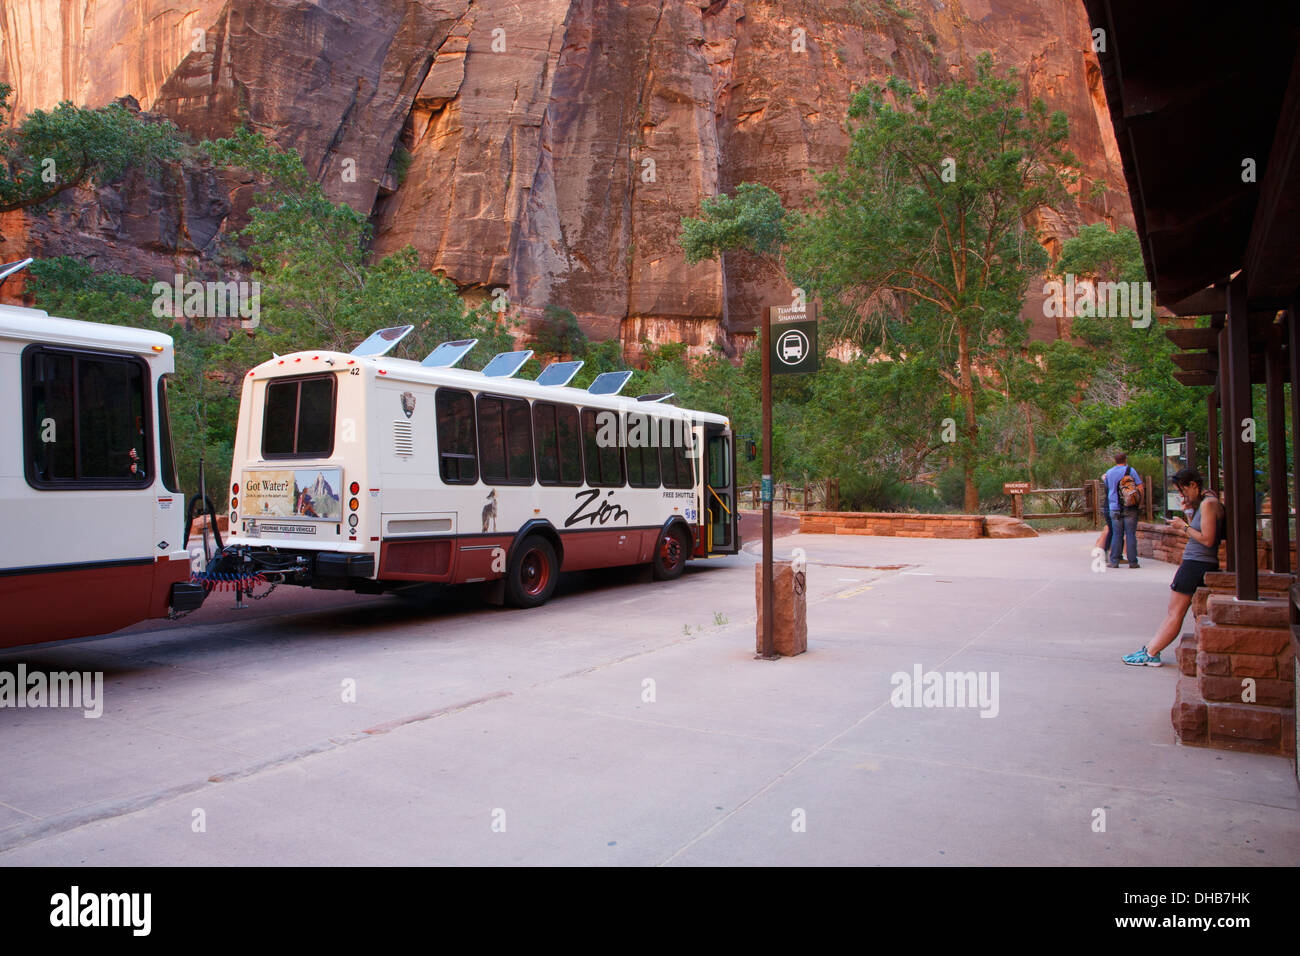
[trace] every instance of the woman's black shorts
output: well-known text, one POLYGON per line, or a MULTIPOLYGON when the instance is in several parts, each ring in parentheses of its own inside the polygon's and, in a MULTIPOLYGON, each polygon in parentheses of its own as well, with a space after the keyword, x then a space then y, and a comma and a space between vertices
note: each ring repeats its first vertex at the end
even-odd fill
POLYGON ((1203 586, 1205 573, 1218 570, 1218 564, 1214 563, 1191 560, 1185 560, 1179 565, 1170 587, 1176 592, 1192 596, 1198 588, 1203 586))

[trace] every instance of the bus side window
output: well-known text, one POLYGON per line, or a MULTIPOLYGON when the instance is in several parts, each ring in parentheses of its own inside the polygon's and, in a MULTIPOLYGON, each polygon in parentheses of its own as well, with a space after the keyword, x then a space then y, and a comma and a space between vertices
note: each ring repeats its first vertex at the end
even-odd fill
POLYGON ((474 484, 478 477, 473 397, 467 392, 439 387, 435 398, 440 478, 446 484, 474 484))
POLYGON ((651 488, 658 487, 660 483, 660 466, 658 454, 658 435, 654 432, 655 422, 649 415, 632 413, 628 417, 628 445, 627 450, 628 482, 632 487, 651 488))
POLYGON ((533 443, 529 404, 527 400, 481 395, 478 399, 478 421, 480 453, 484 483, 492 484, 533 484, 533 443))
POLYGON ((583 484, 583 466, 578 408, 570 405, 558 406, 558 438, 559 444, 561 484, 575 486, 583 484))
POLYGON ((152 411, 147 390, 147 367, 136 357, 49 350, 38 346, 27 352, 26 369, 27 415, 25 425, 28 454, 28 482, 37 487, 76 482, 104 487, 148 485, 152 478, 152 411))
MULTIPOLYGON (((582 413, 583 443, 587 484, 602 487, 622 487, 624 483, 623 462, 621 451, 617 440, 602 447, 598 439, 601 423, 597 417, 602 413, 594 409, 584 409, 582 413)), ((606 411, 606 415, 614 414, 606 411)))
POLYGON ((691 455, 693 451, 691 444, 693 434, 690 428, 683 423, 672 420, 664 420, 658 423, 661 429, 660 461, 663 473, 663 483, 665 487, 676 489, 690 489, 694 487, 693 483, 691 455))
POLYGON ((559 406, 544 402, 534 402, 533 407, 534 433, 537 455, 538 481, 544 485, 581 485, 582 473, 577 409, 572 406, 559 406))

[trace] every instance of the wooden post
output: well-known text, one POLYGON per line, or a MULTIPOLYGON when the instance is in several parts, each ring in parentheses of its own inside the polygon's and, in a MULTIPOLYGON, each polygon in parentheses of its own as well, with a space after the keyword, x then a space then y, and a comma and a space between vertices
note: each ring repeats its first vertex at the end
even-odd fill
POLYGON ((774 492, 772 488, 772 396, 771 339, 773 313, 777 310, 773 307, 763 311, 761 342, 762 351, 761 373, 762 457, 762 483, 772 493, 762 496, 762 556, 761 605, 763 619, 760 656, 766 660, 776 660, 773 631, 774 616, 773 569, 773 515, 772 511, 774 492))
MULTIPOLYGON (((1286 324, 1288 341, 1287 346, 1291 385, 1291 416, 1293 443, 1300 442, 1300 314, 1300 302, 1293 301, 1287 311, 1286 324)), ((1292 463, 1295 486, 1293 490, 1292 500, 1300 513, 1300 459, 1300 455, 1296 455, 1292 463)), ((1300 542, 1300 521, 1298 521, 1296 538, 1300 542)), ((1283 517, 1289 521, 1289 513, 1283 517)))
POLYGON ((1223 488, 1220 473, 1219 435, 1218 420, 1219 389, 1217 384, 1215 388, 1207 397, 1207 418, 1208 460, 1206 480, 1210 488, 1217 492, 1222 492, 1223 488))
POLYGON ((1233 545, 1235 530, 1232 508, 1235 504, 1234 473, 1232 466, 1230 393, 1231 371, 1228 364, 1228 329, 1225 321, 1219 332, 1218 402, 1222 413, 1221 444, 1221 465, 1227 529, 1226 571, 1235 573, 1236 567, 1235 551, 1233 545))
POLYGON ((1243 440, 1243 422, 1252 415, 1249 357, 1249 318, 1246 293, 1246 274, 1242 270, 1228 284, 1226 325, 1229 355, 1220 357, 1221 370, 1226 365, 1230 373, 1228 414, 1224 430, 1225 440, 1225 463, 1232 473, 1234 495, 1230 505, 1236 573, 1236 597, 1240 600, 1258 600, 1258 567, 1255 513, 1254 444, 1243 440))
POLYGON ((1266 415, 1269 440, 1269 492, 1271 504, 1271 521, 1272 571, 1284 574, 1290 573, 1290 545, 1286 455, 1286 424, 1284 386, 1285 371, 1283 362, 1281 329, 1274 327, 1266 344, 1266 415))
POLYGON ((1145 500, 1146 522, 1151 523, 1154 519, 1154 487, 1152 478, 1148 475, 1146 483, 1147 493, 1143 496, 1145 500))

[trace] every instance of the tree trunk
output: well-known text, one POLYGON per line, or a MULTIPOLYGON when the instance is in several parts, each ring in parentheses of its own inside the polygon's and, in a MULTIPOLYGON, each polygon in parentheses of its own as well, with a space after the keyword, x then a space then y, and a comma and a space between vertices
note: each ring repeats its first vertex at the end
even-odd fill
POLYGON ((1026 401, 1022 403, 1022 409, 1026 419, 1027 429, 1028 453, 1028 462, 1029 474, 1025 477, 1032 482, 1032 476, 1033 468, 1036 458, 1036 441, 1035 437, 1032 410, 1030 403, 1026 401))
POLYGON ((978 427, 976 421, 969 337, 969 333, 964 323, 959 323, 959 352, 960 390, 965 420, 965 441, 962 454, 965 486, 964 501, 964 511, 970 515, 978 512, 978 493, 974 480, 975 454, 977 443, 978 427))

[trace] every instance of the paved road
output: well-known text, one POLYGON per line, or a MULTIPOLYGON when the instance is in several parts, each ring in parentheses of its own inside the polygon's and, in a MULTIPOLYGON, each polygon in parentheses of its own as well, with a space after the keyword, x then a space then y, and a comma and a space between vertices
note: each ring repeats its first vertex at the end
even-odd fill
POLYGON ((99 720, 68 710, 0 709, 0 864, 773 864, 1295 864, 1300 861, 1300 814, 1287 760, 1176 746, 1169 720, 1176 671, 1122 667, 1116 658, 1141 644, 1161 618, 1172 568, 1150 560, 1138 571, 1090 572, 1091 533, 1022 540, 955 542, 811 535, 781 537, 778 552, 803 547, 809 559, 809 654, 776 662, 754 661, 753 555, 697 563, 676 583, 651 583, 637 570, 573 576, 549 605, 531 612, 480 607, 467 594, 443 593, 422 602, 283 590, 250 611, 234 612, 210 605, 180 623, 147 625, 103 639, 0 654, 0 669, 102 670, 107 703, 99 720), (993 707, 893 707, 894 677, 916 668, 998 676, 993 707))

